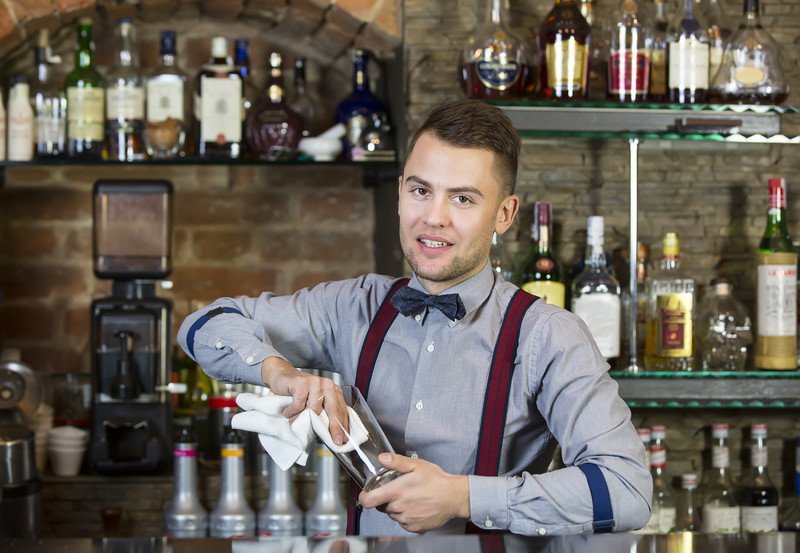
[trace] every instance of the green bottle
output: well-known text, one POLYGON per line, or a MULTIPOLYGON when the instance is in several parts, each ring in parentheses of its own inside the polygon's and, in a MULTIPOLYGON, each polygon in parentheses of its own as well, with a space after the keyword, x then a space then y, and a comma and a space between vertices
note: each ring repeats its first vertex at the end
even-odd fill
POLYGON ((529 255, 522 265, 518 282, 522 289, 543 299, 548 303, 564 308, 566 297, 566 288, 561 276, 561 266, 552 249, 552 213, 550 204, 542 202, 536 202, 534 206, 534 222, 532 226, 532 232, 534 244, 529 255))
POLYGON ((767 216, 767 225, 763 236, 759 244, 759 253, 785 252, 794 252, 795 250, 787 229, 786 212, 786 190, 785 179, 779 178, 770 178, 768 182, 769 190, 769 206, 767 216))
POLYGON ((92 21, 88 18, 83 18, 79 21, 78 42, 75 54, 75 68, 66 76, 67 116, 67 153, 70 158, 101 158, 103 154, 105 110, 105 83, 103 77, 93 65, 92 21))

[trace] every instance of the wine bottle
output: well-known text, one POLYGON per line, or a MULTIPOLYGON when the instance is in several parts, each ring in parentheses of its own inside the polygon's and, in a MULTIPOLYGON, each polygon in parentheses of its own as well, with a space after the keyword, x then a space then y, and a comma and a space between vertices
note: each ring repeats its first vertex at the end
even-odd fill
POLYGON ((709 60, 710 56, 708 38, 705 25, 700 21, 700 14, 694 10, 694 0, 684 0, 683 9, 679 10, 668 32, 668 80, 669 98, 672 103, 691 104, 701 103, 705 101, 709 87, 709 60))
POLYGON ((707 474, 700 492, 702 507, 702 532, 707 533, 738 533, 740 529, 740 510, 735 493, 730 471, 730 453, 728 445, 729 428, 727 424, 713 424, 712 429, 712 468, 707 474))
POLYGON ((75 53, 75 68, 66 76, 67 118, 67 153, 70 158, 91 158, 98 159, 102 156, 104 141, 105 99, 105 80, 94 65, 94 48, 92 40, 92 21, 88 18, 82 18, 79 22, 78 43, 75 53))
POLYGON ((588 76, 591 48, 591 28, 581 13, 577 0, 555 0, 555 4, 544 20, 539 33, 540 49, 540 80, 542 93, 545 98, 564 99, 582 99, 586 97, 588 89, 588 76))
POLYGON ((767 424, 752 424, 751 429, 751 466, 749 472, 744 476, 740 500, 742 507, 742 532, 769 532, 778 530, 778 513, 779 493, 777 489, 772 483, 767 470, 768 460, 767 442, 767 424))
POLYGON ((520 276, 517 280, 523 290, 540 297, 548 303, 560 307, 565 307, 566 287, 562 279, 561 266, 554 253, 551 242, 552 232, 552 213, 550 203, 536 202, 534 206, 534 222, 532 226, 533 246, 530 253, 521 266, 520 276))
POLYGON ((761 369, 795 370, 797 366, 797 347, 796 340, 797 324, 796 315, 797 254, 788 234, 786 216, 786 184, 784 179, 772 178, 768 180, 769 192, 769 204, 766 229, 759 245, 757 273, 757 331, 754 366, 761 369))

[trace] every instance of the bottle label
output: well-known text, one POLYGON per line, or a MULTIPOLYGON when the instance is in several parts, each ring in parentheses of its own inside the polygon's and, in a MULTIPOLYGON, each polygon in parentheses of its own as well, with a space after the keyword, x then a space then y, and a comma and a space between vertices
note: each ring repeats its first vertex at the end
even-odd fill
POLYGON ((777 531, 778 527, 778 506, 766 506, 758 507, 742 506, 741 510, 742 532, 768 532, 777 531))
POLYGON ((552 281, 531 281, 523 284, 522 289, 543 299, 546 303, 563 308, 565 307, 565 296, 566 289, 563 283, 552 281))
POLYGON ((479 80, 487 87, 494 90, 503 91, 513 86, 518 80, 521 73, 519 63, 515 60, 507 59, 504 57, 497 56, 490 60, 477 61, 476 69, 479 80))
POLYGON ((712 447, 712 467, 717 468, 726 468, 730 466, 729 450, 727 446, 716 446, 716 445, 712 447))
POLYGON ((662 447, 656 446, 651 447, 651 463, 653 466, 664 467, 666 463, 667 456, 666 449, 662 447))
POLYGON ((653 505, 650 518, 645 526, 642 530, 642 533, 651 534, 664 534, 669 533, 675 527, 676 519, 676 511, 675 507, 668 507, 657 505, 653 505))
POLYGON ((228 143, 236 143, 241 141, 241 100, 242 92, 241 81, 234 79, 206 77, 201 81, 200 109, 201 141, 216 143, 222 145, 228 143))
POLYGON ((27 161, 32 159, 34 140, 33 133, 34 129, 33 124, 33 114, 27 96, 9 102, 8 121, 8 159, 14 161, 27 161))
POLYGON ((174 456, 177 457, 196 457, 197 455, 197 450, 195 449, 187 449, 183 450, 179 449, 175 449, 174 452, 174 456))
POLYGON ((625 50, 612 52, 609 57, 608 70, 609 93, 616 94, 623 92, 634 92, 638 95, 644 95, 648 92, 650 65, 650 56, 645 53, 638 51, 625 50))
POLYGON ((767 466, 768 462, 768 449, 765 447, 753 446, 751 449, 751 467, 763 467, 767 466))
POLYGON ((601 353, 606 359, 618 357, 620 353, 621 303, 618 295, 607 293, 595 293, 591 294, 584 294, 573 299, 571 311, 585 322, 601 353))
POLYGON ((241 448, 221 448, 221 456, 226 458, 231 457, 235 458, 244 456, 244 450, 241 448))
POLYGON ((757 327, 759 336, 795 336, 797 327, 797 314, 796 307, 797 289, 797 259, 795 254, 787 252, 759 254, 759 264, 757 268, 757 327))
POLYGON ((740 511, 739 507, 723 507, 708 505, 703 507, 702 533, 740 533, 740 511))
POLYGON ((681 37, 679 41, 669 43, 669 67, 668 72, 669 88, 681 90, 690 89, 707 89, 709 81, 709 47, 707 43, 703 43, 695 37, 681 37))
POLYGON ((722 44, 710 46, 709 53, 709 74, 711 79, 713 79, 717 72, 720 66, 722 61, 722 57, 724 49, 722 44))
POLYGON ((548 86, 553 89, 565 92, 581 92, 585 86, 586 66, 588 58, 586 51, 588 46, 579 44, 573 36, 565 40, 557 35, 555 44, 546 44, 546 57, 548 86))
POLYGON ((692 353, 692 293, 674 293, 658 295, 656 305, 656 355, 663 357, 690 357, 692 353))
POLYGON ((152 80, 147 83, 146 89, 147 95, 147 122, 159 122, 171 119, 183 121, 184 117, 184 84, 179 80, 162 82, 156 80, 152 80))
POLYGON ((129 86, 117 86, 106 89, 106 118, 109 120, 142 120, 144 117, 144 89, 141 87, 129 86))
POLYGON ((650 86, 649 91, 651 95, 666 95, 667 91, 666 58, 666 49, 658 49, 652 50, 651 59, 651 63, 650 86))
POLYGON ((102 141, 104 136, 104 103, 105 95, 103 89, 94 87, 88 88, 69 87, 67 91, 68 117, 68 138, 74 140, 81 140, 102 141))
POLYGON ((753 64, 744 64, 742 65, 737 65, 733 71, 733 78, 739 86, 746 88, 754 88, 763 85, 767 80, 767 71, 761 66, 753 64))
POLYGON ((65 137, 66 127, 66 121, 61 112, 61 108, 57 99, 52 99, 48 98, 43 100, 43 104, 37 106, 37 111, 35 121, 36 144, 53 144, 62 145, 65 137))

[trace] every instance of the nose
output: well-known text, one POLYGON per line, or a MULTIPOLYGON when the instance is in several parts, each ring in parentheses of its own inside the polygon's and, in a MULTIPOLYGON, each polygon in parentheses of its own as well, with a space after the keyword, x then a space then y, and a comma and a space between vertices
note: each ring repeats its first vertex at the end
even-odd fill
POLYGON ((446 199, 441 199, 437 198, 430 202, 428 204, 424 219, 426 225, 432 227, 441 227, 446 226, 449 222, 449 212, 446 199))

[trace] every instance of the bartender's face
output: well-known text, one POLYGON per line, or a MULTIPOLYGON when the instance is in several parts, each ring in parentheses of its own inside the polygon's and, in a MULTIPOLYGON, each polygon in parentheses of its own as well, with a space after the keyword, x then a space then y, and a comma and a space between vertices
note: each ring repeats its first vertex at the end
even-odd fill
POLYGON ((429 293, 437 294, 478 273, 488 262, 492 232, 503 233, 509 228, 518 209, 518 196, 505 196, 493 169, 494 154, 486 150, 454 147, 426 132, 417 141, 406 162, 403 173, 399 180, 399 211, 401 244, 406 260, 429 293))

